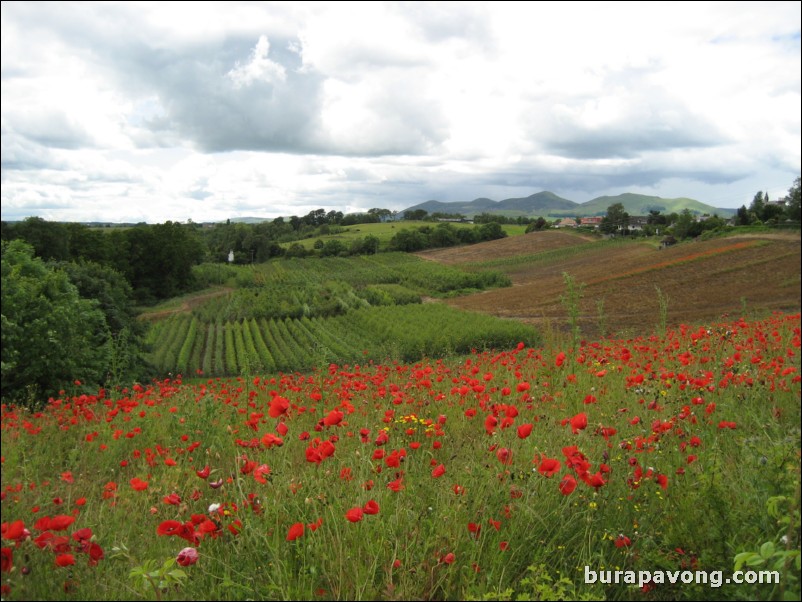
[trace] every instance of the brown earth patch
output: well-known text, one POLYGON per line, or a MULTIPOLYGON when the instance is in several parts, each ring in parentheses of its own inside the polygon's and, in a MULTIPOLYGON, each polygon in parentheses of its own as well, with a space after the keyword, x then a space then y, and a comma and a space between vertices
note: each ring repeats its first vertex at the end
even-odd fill
POLYGON ((189 313, 195 308, 212 298, 218 297, 229 293, 234 289, 223 287, 188 297, 184 299, 178 307, 169 309, 144 312, 138 316, 140 320, 156 321, 170 316, 176 314, 185 313, 189 313))
MULTIPOLYGON (((800 290, 800 234, 771 233, 721 238, 680 244, 661 251, 646 243, 610 244, 596 243, 564 257, 557 255, 546 261, 533 260, 494 267, 510 275, 514 286, 447 300, 449 304, 462 308, 567 330, 568 315, 560 297, 567 293, 563 273, 569 273, 576 283, 584 283, 583 296, 579 304, 583 335, 598 336, 603 315, 607 334, 651 333, 662 319, 658 291, 668 300, 667 324, 717 320, 726 314, 740 315, 745 307, 747 311, 799 311, 802 304, 800 290)), ((495 255, 491 243, 486 243, 484 260, 506 255, 507 247, 495 255)))

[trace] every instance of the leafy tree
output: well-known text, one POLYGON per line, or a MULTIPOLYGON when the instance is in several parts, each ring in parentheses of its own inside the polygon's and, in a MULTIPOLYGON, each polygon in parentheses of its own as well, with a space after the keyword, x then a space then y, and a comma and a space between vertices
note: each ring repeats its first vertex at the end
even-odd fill
POLYGON ((758 191, 755 195, 749 208, 750 213, 754 214, 755 218, 752 222, 763 221, 764 212, 768 199, 768 194, 764 195, 763 191, 758 191))
POLYGON ((606 234, 613 234, 620 230, 626 229, 629 224, 629 215, 625 210, 623 203, 615 203, 608 207, 606 215, 602 219, 601 223, 599 227, 602 232, 606 234))
POLYGON ((39 217, 29 217, 14 226, 13 231, 13 238, 21 238, 34 248, 35 255, 43 259, 68 260, 70 256, 68 231, 64 224, 49 222, 39 217))
POLYGON ((786 214, 789 219, 796 222, 800 222, 801 217, 800 212, 800 195, 801 179, 799 176, 795 181, 793 186, 789 189, 788 194, 785 198, 786 202, 786 214))
POLYGON ((525 233, 528 233, 536 231, 540 231, 548 228, 549 224, 543 217, 539 217, 534 221, 530 222, 526 228, 525 233))
POLYGON ((103 382, 108 366, 108 342, 110 334, 103 312, 98 308, 98 302, 81 298, 78 289, 70 281, 66 272, 47 265, 40 258, 34 257, 34 247, 20 240, 2 243, 2 399, 32 406, 43 404, 46 396, 56 395, 59 390, 68 388, 77 379, 90 386, 96 386, 103 382))
POLYGON ((204 248, 193 228, 169 221, 163 224, 151 225, 138 225, 122 232, 123 244, 115 246, 116 266, 126 277, 133 287, 136 298, 142 302, 172 297, 190 290, 193 282, 191 268, 202 261, 204 254, 204 248))
POLYGON ((426 219, 428 215, 428 211, 421 209, 416 210, 408 211, 404 212, 404 219, 408 220, 421 221, 426 219))
POLYGON ((499 223, 494 221, 480 225, 478 231, 478 236, 481 241, 485 241, 496 240, 508 236, 499 223))
POLYGON ((428 238, 424 233, 419 230, 402 229, 392 237, 389 244, 391 249, 406 252, 413 252, 422 250, 428 247, 428 238))

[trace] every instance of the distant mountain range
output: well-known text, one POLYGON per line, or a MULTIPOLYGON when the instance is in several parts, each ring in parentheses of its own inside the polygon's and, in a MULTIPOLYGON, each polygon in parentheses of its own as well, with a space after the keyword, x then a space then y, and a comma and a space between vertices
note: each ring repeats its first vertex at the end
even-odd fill
POLYGON ((444 202, 433 200, 418 204, 399 212, 402 216, 406 211, 423 210, 429 213, 438 213, 460 214, 470 218, 480 213, 500 214, 511 217, 572 217, 601 216, 605 215, 609 206, 616 203, 621 203, 630 215, 647 215, 652 209, 667 214, 674 212, 678 213, 687 208, 694 214, 716 214, 722 217, 729 217, 735 214, 735 209, 717 208, 689 198, 666 198, 630 193, 625 193, 615 196, 600 196, 584 203, 578 203, 561 197, 549 191, 542 191, 523 198, 513 198, 497 201, 487 198, 478 198, 469 202, 444 202))

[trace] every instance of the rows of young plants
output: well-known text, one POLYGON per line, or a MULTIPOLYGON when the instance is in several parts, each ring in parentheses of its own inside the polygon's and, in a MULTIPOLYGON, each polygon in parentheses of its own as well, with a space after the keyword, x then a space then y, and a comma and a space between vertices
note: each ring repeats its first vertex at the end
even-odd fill
POLYGON ((511 284, 509 278, 497 271, 485 270, 471 272, 420 259, 405 253, 384 253, 378 255, 347 258, 333 257, 302 259, 297 258, 274 260, 262 264, 240 267, 203 265, 196 269, 196 276, 202 285, 228 284, 237 288, 228 295, 219 297, 193 309, 194 314, 203 321, 272 318, 276 319, 339 315, 354 309, 376 305, 394 305, 421 302, 421 296, 442 297, 511 284), (220 274, 229 274, 225 281, 220 274))
POLYGON ((538 340, 534 329, 520 323, 455 309, 442 304, 411 304, 368 307, 353 310, 335 317, 223 320, 205 323, 195 316, 175 315, 153 326, 148 341, 153 350, 152 362, 163 373, 192 375, 198 373, 216 376, 282 371, 306 370, 325 363, 358 361, 363 359, 411 361, 420 357, 466 353, 473 349, 506 348, 521 340, 532 345, 538 340))
MULTIPOLYGON (((505 349, 403 363, 360 361, 322 365, 310 372, 261 373, 184 382, 175 377, 113 390, 82 390, 80 382, 37 412, 4 405, 0 419, 2 454, 2 596, 4 600, 245 600, 520 600, 798 600, 800 596, 800 350, 800 314, 776 314, 760 320, 737 319, 669 328, 662 335, 573 343, 555 338, 544 347, 519 344, 505 349)), ((329 321, 317 319, 280 321, 282 328, 262 330, 259 322, 215 323, 212 347, 221 342, 259 349, 255 334, 285 337, 329 321)), ((329 345, 353 345, 342 331, 326 330, 329 345)), ((192 330, 191 318, 168 328, 192 330)), ((375 322, 389 336, 395 327, 375 322)))

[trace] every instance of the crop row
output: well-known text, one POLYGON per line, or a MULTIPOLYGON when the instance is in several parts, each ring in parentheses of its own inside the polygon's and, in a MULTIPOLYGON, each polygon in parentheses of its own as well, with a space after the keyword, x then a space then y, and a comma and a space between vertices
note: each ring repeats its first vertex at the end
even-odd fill
POLYGON ((442 304, 364 307, 331 318, 311 317, 276 319, 255 318, 227 321, 219 320, 207 323, 188 315, 174 316, 154 326, 150 333, 151 361, 163 373, 173 372, 191 375, 200 371, 211 376, 303 371, 327 363, 345 363, 369 360, 386 360, 412 361, 427 356, 437 356, 468 352, 474 349, 496 349, 509 348, 522 341, 531 345, 537 341, 536 331, 525 325, 488 316, 461 311, 442 304))

